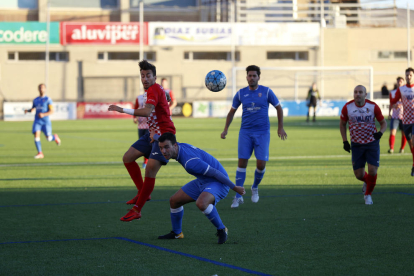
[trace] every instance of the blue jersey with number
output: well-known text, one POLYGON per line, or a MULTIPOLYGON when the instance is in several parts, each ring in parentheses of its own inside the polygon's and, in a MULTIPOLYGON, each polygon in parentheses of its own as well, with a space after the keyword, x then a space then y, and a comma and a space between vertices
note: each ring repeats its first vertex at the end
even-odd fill
POLYGON ((232 108, 236 109, 242 104, 243 113, 242 114, 242 119, 241 130, 247 130, 257 132, 270 132, 269 111, 269 104, 271 104, 275 107, 281 104, 280 103, 273 91, 269 87, 261 86, 260 84, 256 90, 251 90, 247 87, 240 89, 236 94, 233 99, 232 108))
POLYGON ((214 181, 218 181, 214 178, 205 176, 210 167, 218 170, 228 177, 228 175, 224 168, 218 160, 208 153, 196 147, 189 144, 183 143, 177 143, 179 148, 178 153, 176 160, 182 165, 189 174, 193 175, 202 182, 204 181, 209 182, 214 181))
POLYGON ((41 113, 45 113, 50 111, 52 106, 53 102, 48 96, 43 96, 45 97, 38 97, 33 100, 33 104, 32 108, 36 108, 35 121, 37 120, 50 121, 49 116, 43 117, 44 118, 39 118, 38 114, 41 113))

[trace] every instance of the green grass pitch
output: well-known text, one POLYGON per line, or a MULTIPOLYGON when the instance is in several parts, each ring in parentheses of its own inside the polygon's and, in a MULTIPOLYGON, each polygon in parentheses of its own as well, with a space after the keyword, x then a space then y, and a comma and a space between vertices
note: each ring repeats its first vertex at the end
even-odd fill
MULTIPOLYGON (((282 142, 277 136, 277 119, 272 117, 270 156, 265 176, 260 186, 260 200, 256 205, 250 201, 250 192, 255 166, 255 159, 251 158, 247 171, 245 203, 237 209, 230 208, 233 191, 217 205, 220 216, 229 230, 229 238, 226 244, 218 246, 215 228, 196 207, 194 203, 186 205, 183 223, 184 240, 158 240, 157 236, 171 231, 168 199, 173 193, 192 179, 177 162, 171 162, 160 170, 151 201, 144 207, 141 220, 125 223, 118 220, 127 212, 128 206, 124 203, 135 195, 135 187, 122 163, 122 155, 137 138, 136 126, 129 120, 105 120, 53 121, 53 130, 63 140, 60 147, 41 138, 45 158, 41 160, 32 159, 36 152, 31 131, 31 122, 0 122, 0 275, 284 275, 412 275, 414 268, 414 177, 410 176, 412 158, 407 147, 405 154, 387 154, 389 130, 385 133, 381 141, 381 162, 376 189, 373 194, 374 206, 365 206, 361 191, 362 183, 354 178, 351 163, 351 156, 342 149, 338 118, 319 118, 316 123, 305 124, 304 118, 288 118, 284 120, 288 139, 282 142)), ((227 139, 220 139, 225 119, 196 119, 174 118, 178 141, 192 144, 205 150, 220 160, 234 182, 237 165, 237 144, 240 119, 233 120, 227 139)), ((398 153, 401 134, 397 133, 396 148, 398 153)))

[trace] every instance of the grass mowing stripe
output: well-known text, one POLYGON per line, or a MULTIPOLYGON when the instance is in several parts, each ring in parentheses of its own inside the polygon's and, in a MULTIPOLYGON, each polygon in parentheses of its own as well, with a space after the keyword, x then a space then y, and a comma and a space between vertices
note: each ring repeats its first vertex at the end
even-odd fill
MULTIPOLYGON (((53 163, 33 163, 11 164, 0 164, 0 167, 8 167, 41 166, 66 166, 89 165, 94 165, 117 164, 123 164, 123 162, 117 161, 110 162, 77 162, 57 163, 59 162, 53 163)), ((269 160, 281 160, 304 159, 320 159, 343 158, 351 158, 350 154, 346 155, 330 155, 308 156, 289 156, 269 157, 269 160)), ((382 154, 379 156, 384 157, 412 156, 412 154, 405 153, 403 154, 392 154, 394 155, 386 154, 382 154)), ((238 161, 238 158, 217 158, 218 161, 238 161)), ((257 160, 253 156, 250 160, 257 160)), ((175 160, 170 160, 170 162, 178 162, 175 160)))
MULTIPOLYGON (((109 201, 107 202, 91 202, 69 203, 51 203, 39 204, 17 205, 0 205, 0 208, 13 207, 26 207, 49 206, 53 206, 74 205, 97 204, 120 203, 125 203, 125 201, 109 201)), ((312 194, 308 195, 304 194, 290 195, 279 195, 261 196, 261 198, 273 198, 296 197, 310 197, 329 196, 333 196, 356 195, 363 195, 361 194, 363 193, 360 192, 356 193, 342 193, 320 194, 312 194)), ((414 196, 414 194, 412 193, 398 192, 376 192, 372 194, 378 195, 382 194, 396 194, 403 195, 414 196)), ((157 200, 151 199, 152 202, 160 202, 167 201, 170 199, 159 199, 157 200)), ((228 196, 224 198, 233 198, 233 196, 228 196)))
POLYGON ((6 242, 0 243, 0 245, 14 244, 37 243, 55 242, 76 241, 82 241, 103 240, 107 240, 111 239, 120 240, 137 244, 145 246, 170 253, 177 254, 186 257, 195 259, 199 261, 207 262, 212 264, 229 268, 241 271, 247 273, 256 275, 269 276, 271 275, 260 272, 228 264, 219 262, 205 258, 185 253, 154 245, 122 237, 110 237, 108 238, 95 238, 73 239, 47 240, 33 241, 6 242))

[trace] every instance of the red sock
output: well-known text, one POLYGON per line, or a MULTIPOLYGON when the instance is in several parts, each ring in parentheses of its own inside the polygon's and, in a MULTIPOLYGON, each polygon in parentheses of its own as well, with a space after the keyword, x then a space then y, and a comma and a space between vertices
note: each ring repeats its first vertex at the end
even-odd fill
POLYGON ((412 147, 410 148, 413 158, 413 168, 414 166, 414 147, 412 147))
POLYGON ((367 177, 368 175, 366 171, 364 175, 364 176, 361 181, 365 182, 366 184, 367 180, 367 177))
POLYGON ((135 206, 132 208, 136 209, 137 212, 141 212, 141 210, 145 204, 147 200, 150 196, 154 188, 155 184, 155 178, 145 177, 145 180, 141 190, 140 191, 138 199, 135 206))
POLYGON ((403 135, 402 133, 401 148, 402 149, 404 149, 406 145, 407 141, 407 140, 404 133, 403 135))
POLYGON ((124 164, 131 178, 136 186, 138 191, 140 191, 143 185, 142 175, 141 174, 141 170, 136 162, 134 161, 135 162, 125 163, 124 164))
POLYGON ((371 194, 373 191, 376 184, 377 176, 378 175, 373 176, 371 175, 367 175, 366 179, 367 187, 365 194, 366 195, 371 195, 371 194))
POLYGON ((389 139, 389 143, 390 149, 394 149, 395 139, 395 135, 390 135, 389 139))

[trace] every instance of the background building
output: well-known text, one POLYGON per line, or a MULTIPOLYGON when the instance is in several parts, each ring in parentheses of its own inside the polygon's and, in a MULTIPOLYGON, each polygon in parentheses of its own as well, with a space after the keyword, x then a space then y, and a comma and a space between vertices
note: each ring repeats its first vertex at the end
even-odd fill
MULTIPOLYGON (((351 97, 353 87, 358 83, 370 87, 369 67, 373 68, 374 76, 372 82, 374 91, 378 91, 385 82, 390 90, 396 77, 401 75, 413 59, 407 60, 407 10, 396 8, 392 2, 379 5, 368 1, 325 1, 322 8, 320 1, 295 0, 291 1, 215 0, 144 0, 143 56, 157 66, 158 78, 166 77, 179 102, 201 100, 227 100, 233 96, 233 83, 237 89, 246 85, 243 71, 234 71, 233 68, 256 64, 264 68, 275 68, 263 71, 262 83, 273 88, 282 100, 303 100, 312 81, 317 83, 325 99, 347 99, 351 97), (226 89, 219 93, 209 93, 204 85, 204 77, 207 72, 214 69, 222 70, 229 80, 226 89), (350 67, 337 70, 319 71, 305 68, 316 66, 333 67, 350 67)), ((48 83, 48 94, 56 101, 132 101, 141 91, 137 62, 141 59, 138 32, 137 40, 102 43, 96 34, 86 41, 68 41, 61 39, 71 27, 80 29, 106 28, 139 28, 140 0, 2 0, 0 6, 0 101, 27 101, 37 95, 36 86, 43 81, 48 83), (50 44, 46 46, 47 19, 50 20, 50 44), (45 62, 47 46, 49 53, 49 63, 45 62)), ((414 32, 410 29, 410 52, 414 44, 414 32)), ((411 25, 413 25, 414 15, 411 10, 411 25)))

